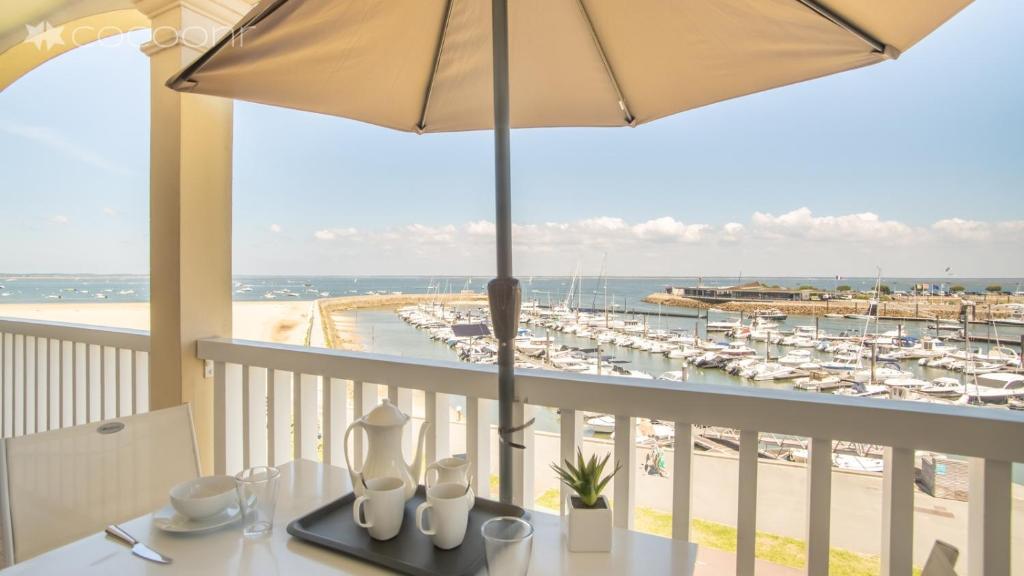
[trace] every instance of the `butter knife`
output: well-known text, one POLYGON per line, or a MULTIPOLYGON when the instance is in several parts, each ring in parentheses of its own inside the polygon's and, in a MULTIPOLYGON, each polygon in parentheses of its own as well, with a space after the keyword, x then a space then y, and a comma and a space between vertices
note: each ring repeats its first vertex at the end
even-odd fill
POLYGON ((137 540, 117 525, 108 525, 105 530, 107 534, 131 546, 133 554, 143 559, 162 564, 168 564, 172 562, 172 559, 161 554, 150 548, 137 540))

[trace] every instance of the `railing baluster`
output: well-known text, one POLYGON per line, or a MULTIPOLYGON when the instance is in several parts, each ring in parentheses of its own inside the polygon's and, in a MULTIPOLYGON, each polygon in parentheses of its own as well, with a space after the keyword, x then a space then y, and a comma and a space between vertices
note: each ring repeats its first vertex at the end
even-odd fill
POLYGON ((6 377, 8 365, 7 356, 7 334, 0 331, 0 437, 5 438, 8 436, 7 431, 8 418, 7 414, 10 403, 7 396, 7 379, 6 377))
POLYGON ((252 428, 251 421, 253 409, 251 400, 250 379, 251 366, 246 365, 241 365, 241 404, 242 426, 242 468, 247 470, 251 465, 251 457, 252 447, 251 443, 252 435, 252 428))
POLYGON ((883 453, 883 480, 881 572, 882 576, 892 576, 910 574, 912 569, 913 518, 914 494, 914 450, 906 448, 886 447, 883 453))
POLYGON ((37 346, 38 338, 26 336, 25 343, 25 359, 26 363, 25 374, 25 380, 26 390, 25 394, 26 428, 26 434, 33 434, 37 432, 37 393, 38 377, 37 346))
POLYGON ((247 406, 249 413, 249 467, 268 465, 268 390, 272 371, 268 369, 250 367, 249 374, 249 402, 247 406))
POLYGON ((100 392, 99 415, 99 419, 103 420, 110 417, 109 412, 108 397, 109 393, 108 386, 106 354, 106 346, 98 345, 99 361, 99 388, 100 392))
MULTIPOLYGON (((534 473, 535 439, 534 428, 532 426, 518 432, 514 436, 515 441, 525 446, 525 450, 513 449, 513 503, 526 508, 533 508, 535 500, 534 479, 534 473)), ((513 426, 517 428, 534 416, 535 407, 516 402, 513 406, 513 426)))
POLYGON ((119 417, 123 416, 122 411, 122 373, 121 375, 122 369, 121 357, 122 351, 120 348, 114 347, 115 361, 115 377, 114 381, 115 399, 115 408, 114 406, 115 417, 119 417))
MULTIPOLYGON (((390 385, 387 387, 389 401, 405 414, 411 415, 412 411, 412 390, 407 388, 402 388, 395 385, 390 385)), ((413 427, 410 425, 403 428, 402 433, 402 438, 403 454, 407 461, 411 460, 413 452, 413 427)))
POLYGON ((451 455, 450 444, 450 395, 441 393, 425 392, 425 420, 432 422, 433 430, 428 433, 426 444, 426 461, 430 463, 451 455))
POLYGON ((290 422, 289 399, 288 391, 291 386, 291 373, 274 369, 272 375, 268 374, 268 403, 268 462, 270 466, 276 466, 293 459, 289 443, 290 422))
POLYGON ((130 357, 131 363, 131 414, 138 414, 140 409, 139 404, 139 393, 140 383, 137 372, 138 370, 138 361, 141 353, 137 351, 131 351, 130 357))
MULTIPOLYGON (((581 411, 563 407, 560 411, 560 466, 567 460, 575 465, 577 448, 581 446, 583 427, 583 415, 581 411)), ((559 482, 559 503, 560 515, 564 515, 567 509, 568 499, 571 493, 567 487, 559 482)))
POLYGON ((296 373, 293 375, 294 429, 294 457, 312 460, 316 460, 317 404, 316 386, 318 376, 296 373))
POLYGON ((490 422, 491 418, 485 400, 479 398, 467 397, 466 402, 467 407, 466 416, 466 438, 467 456, 470 462, 473 473, 473 487, 478 497, 488 498, 490 494, 490 422))
POLYGON ((51 430, 51 419, 50 415, 52 403, 50 399, 51 391, 51 379, 52 375, 51 364, 51 353, 50 355, 51 342, 49 337, 42 338, 43 345, 40 357, 40 361, 44 367, 44 371, 41 381, 40 389, 41 389, 42 404, 38 412, 38 426, 43 430, 51 430))
POLYGON ((78 417, 79 413, 78 404, 78 385, 79 381, 78 376, 78 343, 70 341, 71 356, 71 426, 79 424, 78 417))
POLYGON ((18 436, 24 436, 28 434, 29 424, 29 337, 23 334, 22 337, 22 402, 19 403, 22 408, 22 425, 18 426, 18 436))
POLYGON ((135 361, 136 365, 135 369, 136 385, 135 391, 138 398, 136 405, 136 413, 144 413, 149 411, 149 352, 142 351, 135 355, 135 361))
POLYGON ((14 421, 15 425, 14 436, 20 436, 25 434, 25 418, 24 407, 26 403, 25 396, 25 352, 24 348, 25 340, 25 336, 21 335, 15 335, 13 357, 14 355, 14 404, 15 414, 14 421), (17 345, 21 343, 20 347, 17 345))
POLYGON ((339 466, 343 465, 344 459, 344 434, 348 426, 347 407, 347 384, 324 373, 322 377, 322 398, 323 414, 322 421, 323 453, 323 460, 325 464, 339 466))
POLYGON ((615 459, 622 468, 613 480, 615 504, 613 508, 614 526, 625 529, 632 529, 634 524, 636 477, 635 455, 636 449, 636 419, 625 415, 615 415, 615 437, 614 441, 615 459))
POLYGON ((740 434, 738 483, 737 546, 737 576, 753 576, 754 572, 756 534, 756 513, 758 458, 758 435, 756 431, 742 430, 740 434))
POLYGON ((85 414, 86 422, 90 422, 94 421, 93 402, 93 392, 92 363, 92 352, 90 343, 84 343, 85 367, 85 400, 86 398, 85 414))
POLYGON ((809 440, 807 468, 808 473, 807 524, 807 537, 808 545, 807 560, 808 574, 828 574, 829 562, 832 460, 832 443, 830 439, 814 438, 809 440))
POLYGON ((46 427, 48 431, 60 427, 58 419, 53 419, 53 413, 57 404, 53 399, 55 389, 59 390, 59 378, 56 385, 55 384, 53 364, 56 360, 53 355, 52 350, 55 341, 59 347, 59 340, 53 340, 46 338, 46 369, 47 373, 46 380, 46 427))
POLYGON ((214 473, 220 475, 226 474, 227 470, 227 386, 226 363, 218 361, 214 363, 214 425, 213 429, 214 437, 214 473))
POLYGON ((62 340, 58 340, 58 381, 58 398, 57 425, 62 428, 68 425, 67 419, 65 415, 66 405, 65 399, 66 385, 68 381, 65 375, 66 366, 65 361, 65 342, 62 340))
POLYGON ((672 538, 676 540, 689 541, 690 537, 691 507, 692 460, 693 446, 693 429, 691 423, 675 421, 673 477, 673 489, 672 538))
POLYGON ((970 457, 968 464, 969 468, 967 574, 983 574, 987 576, 1008 576, 1011 571, 1011 518, 1012 504, 1011 463, 970 457))

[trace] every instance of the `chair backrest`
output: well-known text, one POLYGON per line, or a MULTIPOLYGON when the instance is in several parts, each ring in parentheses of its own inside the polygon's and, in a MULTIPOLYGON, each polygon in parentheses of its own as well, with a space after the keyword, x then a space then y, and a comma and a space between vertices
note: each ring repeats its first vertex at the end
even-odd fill
POLYGON ((8 564, 19 562, 104 529, 106 525, 125 521, 158 509, 167 503, 169 489, 178 483, 199 476, 199 465, 190 407, 184 405, 148 413, 7 439, 0 443, 0 522, 2 526, 3 554, 8 564))

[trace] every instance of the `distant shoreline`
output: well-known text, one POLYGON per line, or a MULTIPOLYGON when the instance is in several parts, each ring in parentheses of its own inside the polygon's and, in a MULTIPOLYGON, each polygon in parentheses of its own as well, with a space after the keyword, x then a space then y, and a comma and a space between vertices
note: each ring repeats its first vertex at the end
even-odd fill
MULTIPOLYGON (((810 280, 837 281, 834 274, 816 275, 797 274, 729 275, 651 275, 605 274, 606 278, 621 280, 625 279, 648 280, 696 280, 700 279, 713 280, 727 280, 742 283, 750 279, 767 278, 810 280)), ((277 273, 265 274, 247 274, 234 274, 231 278, 293 278, 297 279, 322 278, 334 279, 341 278, 403 278, 432 279, 477 278, 488 279, 494 277, 494 273, 464 274, 282 274, 277 273)), ((55 272, 35 273, 0 272, 0 281, 14 279, 128 278, 147 278, 151 275, 147 273, 62 273, 55 272)), ((919 280, 941 280, 945 283, 954 283, 959 280, 977 281, 998 280, 1003 281, 1010 280, 1024 283, 1024 277, 1000 275, 985 275, 981 276, 963 275, 945 277, 932 275, 884 275, 881 279, 906 281, 919 280)), ((521 280, 531 278, 541 279, 570 278, 568 274, 524 274, 516 275, 521 280)), ((850 280, 875 280, 875 275, 854 275, 842 277, 838 282, 844 282, 850 280)), ((584 274, 584 278, 596 278, 601 274, 584 274)))
MULTIPOLYGON (((645 303, 705 310, 713 307, 726 312, 751 314, 773 308, 788 314, 820 317, 826 314, 865 314, 869 305, 867 300, 859 299, 850 300, 780 301, 757 301, 741 300, 718 302, 707 302, 665 293, 654 293, 643 299, 645 303)), ((924 296, 919 298, 906 298, 898 300, 883 300, 879 306, 879 315, 886 318, 928 319, 955 320, 959 318, 961 299, 957 297, 924 296)), ((976 300, 975 318, 979 320, 1004 319, 1012 316, 1012 311, 998 307, 1008 301, 1024 302, 1024 298, 999 296, 1000 302, 987 302, 983 297, 976 300)))

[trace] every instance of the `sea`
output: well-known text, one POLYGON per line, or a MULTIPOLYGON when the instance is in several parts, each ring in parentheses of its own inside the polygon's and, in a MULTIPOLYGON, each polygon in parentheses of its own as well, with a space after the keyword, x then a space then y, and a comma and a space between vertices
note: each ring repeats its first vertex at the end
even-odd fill
MULTIPOLYGON (((330 296, 346 296, 381 292, 423 293, 440 290, 443 294, 465 291, 483 292, 491 276, 308 276, 240 275, 234 277, 235 288, 234 299, 238 301, 254 301, 270 299, 267 294, 286 290, 296 295, 273 294, 276 299, 314 300, 325 293, 330 296)), ((574 291, 583 307, 603 307, 606 282, 609 297, 616 307, 649 311, 656 308, 641 301, 651 293, 664 291, 668 286, 725 286, 753 282, 789 287, 812 286, 828 291, 844 284, 860 291, 874 288, 876 277, 619 277, 585 276, 576 280, 574 291)), ((149 301, 149 280, 147 275, 21 275, 0 273, 0 303, 28 303, 58 300, 81 301, 144 302, 149 301)), ((990 286, 997 285, 1007 292, 1024 290, 1024 278, 966 278, 944 277, 884 278, 880 281, 895 291, 908 291, 921 282, 942 290, 959 285, 968 291, 982 293, 990 286)), ((558 303, 564 299, 574 284, 573 279, 565 276, 524 276, 520 277, 525 300, 537 300, 541 303, 558 303)))

